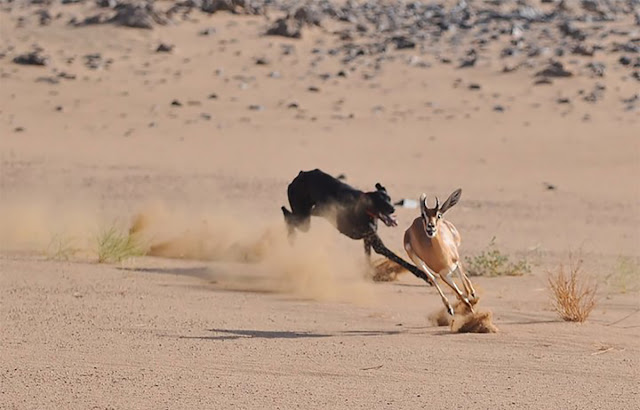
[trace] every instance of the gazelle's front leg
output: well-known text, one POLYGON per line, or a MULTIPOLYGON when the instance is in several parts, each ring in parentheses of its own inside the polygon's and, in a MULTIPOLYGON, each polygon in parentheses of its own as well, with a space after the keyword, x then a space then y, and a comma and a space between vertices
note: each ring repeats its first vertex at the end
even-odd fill
POLYGON ((414 263, 414 264, 422 269, 432 283, 436 288, 441 297, 441 299, 447 310, 450 315, 453 316, 454 312, 453 308, 440 287, 437 282, 435 275, 427 266, 425 262, 417 256, 411 247, 410 243, 405 243, 405 249, 410 258, 414 263))
MULTIPOLYGON (((468 298, 464 295, 462 293, 456 284, 452 279, 451 276, 455 270, 460 269, 457 262, 454 267, 449 268, 448 271, 440 272, 439 271, 439 275, 448 286, 452 288, 457 295, 460 300, 467 305, 472 312, 474 312, 473 307, 468 298)), ((466 291, 466 285, 465 288, 466 291)))

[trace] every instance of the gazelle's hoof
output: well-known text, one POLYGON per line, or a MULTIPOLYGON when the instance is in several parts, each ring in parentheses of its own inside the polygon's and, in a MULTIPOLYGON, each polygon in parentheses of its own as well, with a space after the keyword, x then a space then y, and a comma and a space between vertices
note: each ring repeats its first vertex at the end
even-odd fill
POLYGON ((448 305, 447 307, 447 311, 450 316, 454 316, 454 310, 451 305, 448 305))

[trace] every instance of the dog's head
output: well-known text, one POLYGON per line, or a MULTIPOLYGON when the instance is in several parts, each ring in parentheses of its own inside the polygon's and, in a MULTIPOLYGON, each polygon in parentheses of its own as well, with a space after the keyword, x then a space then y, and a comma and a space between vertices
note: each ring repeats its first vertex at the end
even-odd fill
POLYGON ((376 190, 371 192, 367 192, 366 195, 370 203, 368 211, 372 216, 381 220, 386 226, 398 226, 394 215, 395 209, 391 202, 391 199, 387 192, 386 188, 377 182, 375 186, 376 190))

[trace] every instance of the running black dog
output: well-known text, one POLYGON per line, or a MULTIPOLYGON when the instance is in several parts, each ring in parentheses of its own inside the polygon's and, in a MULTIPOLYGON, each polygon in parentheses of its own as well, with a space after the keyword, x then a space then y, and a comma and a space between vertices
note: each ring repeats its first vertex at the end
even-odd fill
POLYGON ((328 219, 343 234, 355 240, 363 239, 366 256, 371 256, 371 247, 377 253, 384 256, 408 270, 416 276, 431 284, 427 276, 421 270, 397 256, 384 245, 377 233, 377 220, 380 219, 386 226, 398 226, 393 215, 395 209, 385 188, 379 182, 375 186, 376 190, 371 192, 362 192, 316 168, 310 171, 301 171, 295 179, 288 185, 288 198, 291 208, 290 212, 285 206, 281 207, 288 227, 290 236, 294 234, 296 228, 305 232, 309 229, 311 216, 319 216, 328 219))

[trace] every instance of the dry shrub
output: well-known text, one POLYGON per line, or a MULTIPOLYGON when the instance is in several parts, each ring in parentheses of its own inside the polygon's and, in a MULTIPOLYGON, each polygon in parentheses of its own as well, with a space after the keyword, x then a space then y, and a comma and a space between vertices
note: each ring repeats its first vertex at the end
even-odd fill
POLYGON ((582 267, 582 259, 574 263, 570 258, 569 269, 567 273, 564 265, 560 264, 555 274, 550 271, 548 277, 548 284, 552 294, 552 303, 554 308, 563 320, 575 322, 584 322, 588 317, 597 304, 596 295, 597 289, 597 285, 586 280, 583 276, 581 271, 582 267))
POLYGON ((397 280, 397 275, 405 271, 403 267, 396 263, 388 259, 385 258, 380 260, 373 263, 373 280, 377 282, 388 282, 397 280))

